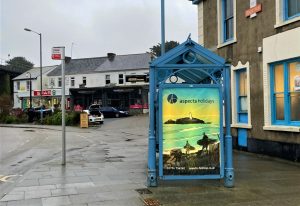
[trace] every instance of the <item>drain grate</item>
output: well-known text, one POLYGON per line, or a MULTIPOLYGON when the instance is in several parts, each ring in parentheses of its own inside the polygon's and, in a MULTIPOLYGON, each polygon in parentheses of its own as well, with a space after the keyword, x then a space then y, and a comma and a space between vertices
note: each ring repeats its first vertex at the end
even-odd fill
POLYGON ((145 188, 140 188, 142 189, 138 189, 134 190, 136 191, 140 194, 152 194, 152 193, 149 189, 145 188))
POLYGON ((155 199, 149 198, 145 198, 147 199, 143 199, 145 206, 160 206, 161 205, 159 201, 155 199))

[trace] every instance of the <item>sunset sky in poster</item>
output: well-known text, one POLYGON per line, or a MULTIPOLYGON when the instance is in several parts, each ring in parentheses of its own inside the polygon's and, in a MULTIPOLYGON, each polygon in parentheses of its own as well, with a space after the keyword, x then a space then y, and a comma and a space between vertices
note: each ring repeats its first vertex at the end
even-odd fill
POLYGON ((220 120, 219 93, 218 88, 168 88, 163 90, 163 108, 162 113, 163 111, 162 117, 163 123, 170 119, 175 120, 179 118, 189 117, 191 112, 193 118, 197 118, 213 124, 218 124, 220 120), (176 103, 173 104, 169 103, 167 99, 170 94, 175 94, 178 98, 176 103), (193 100, 197 101, 197 103, 180 103, 181 100, 193 100), (198 100, 203 100, 215 101, 212 103, 199 103, 198 100))

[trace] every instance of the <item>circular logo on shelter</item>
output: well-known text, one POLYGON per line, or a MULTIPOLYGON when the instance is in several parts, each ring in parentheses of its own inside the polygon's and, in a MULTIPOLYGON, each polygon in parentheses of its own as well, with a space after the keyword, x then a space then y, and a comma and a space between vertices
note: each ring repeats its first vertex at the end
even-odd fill
POLYGON ((169 96, 168 94, 167 101, 172 104, 176 103, 178 98, 177 97, 175 94, 170 94, 169 96))

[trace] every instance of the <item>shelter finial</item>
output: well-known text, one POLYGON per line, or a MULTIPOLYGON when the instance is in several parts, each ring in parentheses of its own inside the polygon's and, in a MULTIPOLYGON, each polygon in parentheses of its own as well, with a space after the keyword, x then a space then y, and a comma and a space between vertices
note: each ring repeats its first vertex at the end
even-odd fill
POLYGON ((191 33, 189 33, 187 40, 188 44, 191 44, 191 33))

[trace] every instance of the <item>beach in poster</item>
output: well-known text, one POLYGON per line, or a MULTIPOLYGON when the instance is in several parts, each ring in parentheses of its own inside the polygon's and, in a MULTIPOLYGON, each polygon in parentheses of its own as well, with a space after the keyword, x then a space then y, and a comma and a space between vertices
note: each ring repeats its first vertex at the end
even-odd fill
POLYGON ((182 88, 164 88, 162 92, 162 135, 163 175, 215 175, 220 174, 220 123, 221 119, 220 114, 220 93, 219 88, 214 87, 182 88))

